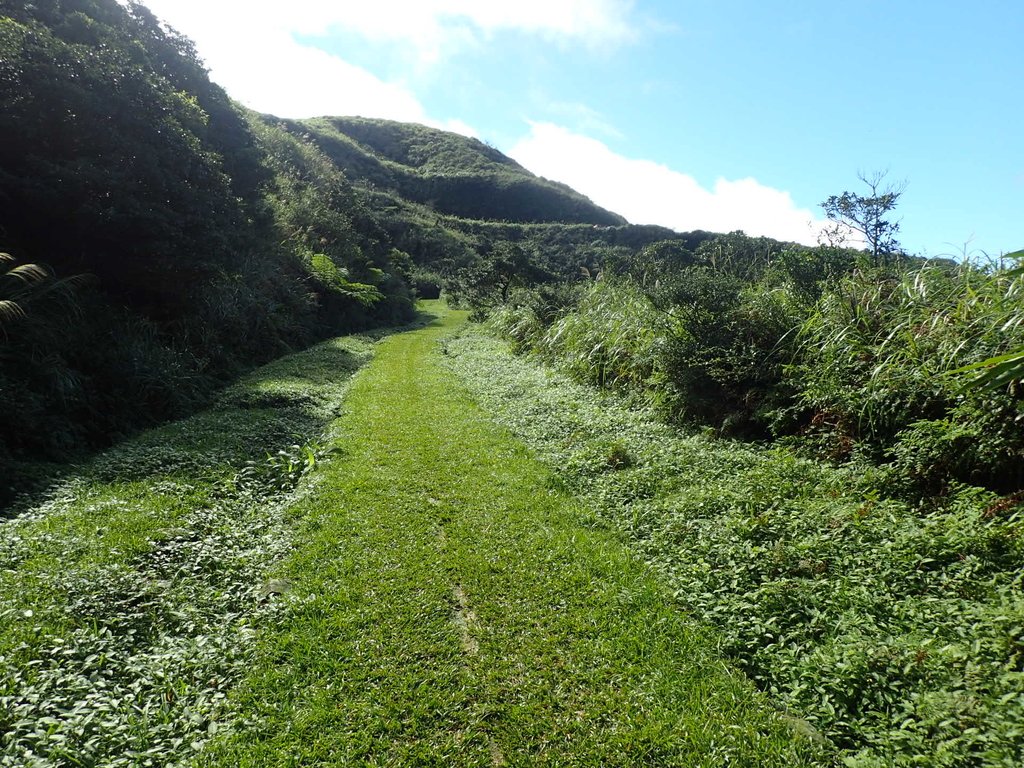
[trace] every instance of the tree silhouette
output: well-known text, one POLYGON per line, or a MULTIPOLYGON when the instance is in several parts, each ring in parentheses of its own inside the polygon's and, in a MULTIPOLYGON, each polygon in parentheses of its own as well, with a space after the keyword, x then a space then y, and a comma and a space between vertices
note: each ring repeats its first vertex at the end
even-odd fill
POLYGON ((824 230, 823 237, 832 245, 841 245, 849 242, 851 236, 862 236, 874 263, 878 264, 902 253, 902 249, 896 238, 901 222, 889 220, 888 216, 894 209, 906 186, 905 181, 895 185, 885 183, 887 171, 870 174, 858 173, 858 178, 871 190, 868 196, 846 191, 839 195, 832 195, 821 204, 826 216, 834 224, 824 230))

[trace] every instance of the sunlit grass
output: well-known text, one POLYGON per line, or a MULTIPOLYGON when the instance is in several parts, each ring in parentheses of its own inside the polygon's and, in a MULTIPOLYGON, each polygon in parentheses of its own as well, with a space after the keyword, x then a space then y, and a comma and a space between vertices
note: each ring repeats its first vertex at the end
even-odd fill
POLYGON ((207 763, 227 766, 376 765, 800 765, 817 752, 814 743, 794 733, 744 679, 720 662, 713 640, 674 607, 670 592, 613 535, 583 524, 588 515, 571 497, 552 488, 550 472, 476 406, 440 364, 437 343, 450 329, 440 327, 388 339, 351 389, 338 441, 344 455, 321 468, 319 489, 294 510, 301 529, 293 555, 278 574, 294 585, 288 613, 260 639, 259 659, 235 703, 250 723, 213 748, 207 763))
POLYGON ((226 391, 215 408, 141 435, 57 479, 45 493, 21 499, 0 532, 0 765, 136 766, 184 761, 224 724, 225 693, 245 670, 254 628, 276 610, 280 600, 265 591, 265 570, 289 550, 292 536, 286 513, 300 475, 273 458, 295 443, 318 447, 330 422, 340 410, 349 378, 373 353, 371 338, 350 338, 331 341, 258 370, 226 391))
POLYGON ((596 516, 596 523, 619 531, 672 586, 679 605, 715 628, 723 651, 793 716, 809 722, 840 748, 851 766, 922 764, 938 766, 1016 765, 1024 752, 1024 700, 1021 671, 1024 606, 1019 590, 1024 552, 1019 504, 978 488, 954 487, 941 501, 922 508, 886 496, 876 473, 827 467, 778 450, 684 434, 611 396, 509 353, 503 342, 471 333, 447 343, 445 360, 486 408, 553 469, 555 486, 575 493, 596 516))

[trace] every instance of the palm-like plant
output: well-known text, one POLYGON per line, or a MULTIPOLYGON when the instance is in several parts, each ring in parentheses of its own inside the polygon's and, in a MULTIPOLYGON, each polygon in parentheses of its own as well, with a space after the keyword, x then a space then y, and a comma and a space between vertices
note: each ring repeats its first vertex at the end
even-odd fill
POLYGON ((32 263, 19 264, 11 254, 0 252, 0 341, 7 340, 7 328, 16 321, 34 318, 27 316, 27 304, 45 299, 60 302, 64 311, 77 312, 78 306, 74 290, 93 280, 89 274, 75 275, 58 279, 47 267, 32 263))
POLYGON ((25 304, 48 289, 52 280, 52 274, 46 269, 36 264, 16 264, 15 258, 9 254, 0 252, 0 332, 3 332, 6 325, 25 316, 25 304))

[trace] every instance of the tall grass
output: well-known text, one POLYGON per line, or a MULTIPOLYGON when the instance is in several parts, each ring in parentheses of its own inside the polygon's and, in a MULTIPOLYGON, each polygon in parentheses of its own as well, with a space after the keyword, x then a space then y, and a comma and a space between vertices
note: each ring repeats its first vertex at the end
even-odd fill
POLYGON ((582 381, 611 389, 641 393, 675 420, 733 435, 784 440, 829 461, 865 461, 888 468, 896 490, 915 495, 943 493, 951 483, 970 483, 1009 493, 1024 486, 1024 391, 1011 366, 999 370, 998 386, 982 386, 955 372, 998 356, 1007 361, 1024 346, 1024 276, 1018 271, 943 262, 910 262, 882 267, 862 266, 837 272, 826 256, 804 258, 798 280, 785 263, 754 271, 749 278, 731 267, 726 272, 707 262, 663 270, 659 278, 625 276, 589 284, 576 303, 547 320, 526 301, 492 319, 493 328, 514 340, 519 351, 530 350, 582 381))
POLYGON ((642 394, 662 404, 672 399, 672 393, 664 365, 664 347, 671 318, 657 310, 639 288, 627 280, 610 279, 595 282, 587 287, 571 311, 562 311, 545 323, 542 311, 528 303, 512 308, 506 307, 491 315, 490 326, 496 331, 512 339, 520 350, 530 349, 547 361, 556 362, 579 380, 622 392, 642 394))
POLYGON ((1024 446, 1019 427, 1024 416, 1015 381, 999 391, 972 386, 951 371, 1024 346, 1024 314, 1021 310, 1022 277, 1002 271, 991 271, 964 264, 955 266, 926 265, 894 275, 861 270, 842 280, 820 300, 800 330, 800 354, 787 375, 798 389, 798 405, 806 410, 806 429, 838 456, 858 450, 874 460, 891 461, 913 479, 938 488, 942 476, 1011 490, 1021 486, 1024 446))

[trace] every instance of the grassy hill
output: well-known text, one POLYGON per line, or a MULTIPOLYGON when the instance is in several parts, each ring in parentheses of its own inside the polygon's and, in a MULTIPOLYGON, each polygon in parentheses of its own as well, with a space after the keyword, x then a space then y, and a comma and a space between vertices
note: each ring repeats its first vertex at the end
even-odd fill
MULTIPOLYGON (((209 79, 191 41, 165 28, 144 6, 109 0, 57 1, 37 4, 0 4, 0 229, 0 476, 25 459, 67 460, 161 421, 187 414, 253 366, 329 336, 408 320, 416 297, 502 292, 519 269, 533 281, 576 280, 611 255, 628 255, 655 241, 682 237, 664 228, 634 226, 563 184, 539 178, 499 151, 475 139, 418 125, 343 116, 291 121, 247 111, 209 79)), ((0 482, 0 501, 10 491, 0 482)))
POLYGON ((415 124, 354 117, 322 117, 309 120, 283 122, 288 131, 306 136, 341 168, 350 180, 394 191, 404 198, 427 205, 438 212, 464 218, 519 222, 566 222, 610 226, 627 224, 623 217, 601 208, 568 186, 535 176, 509 157, 479 140, 415 124))

